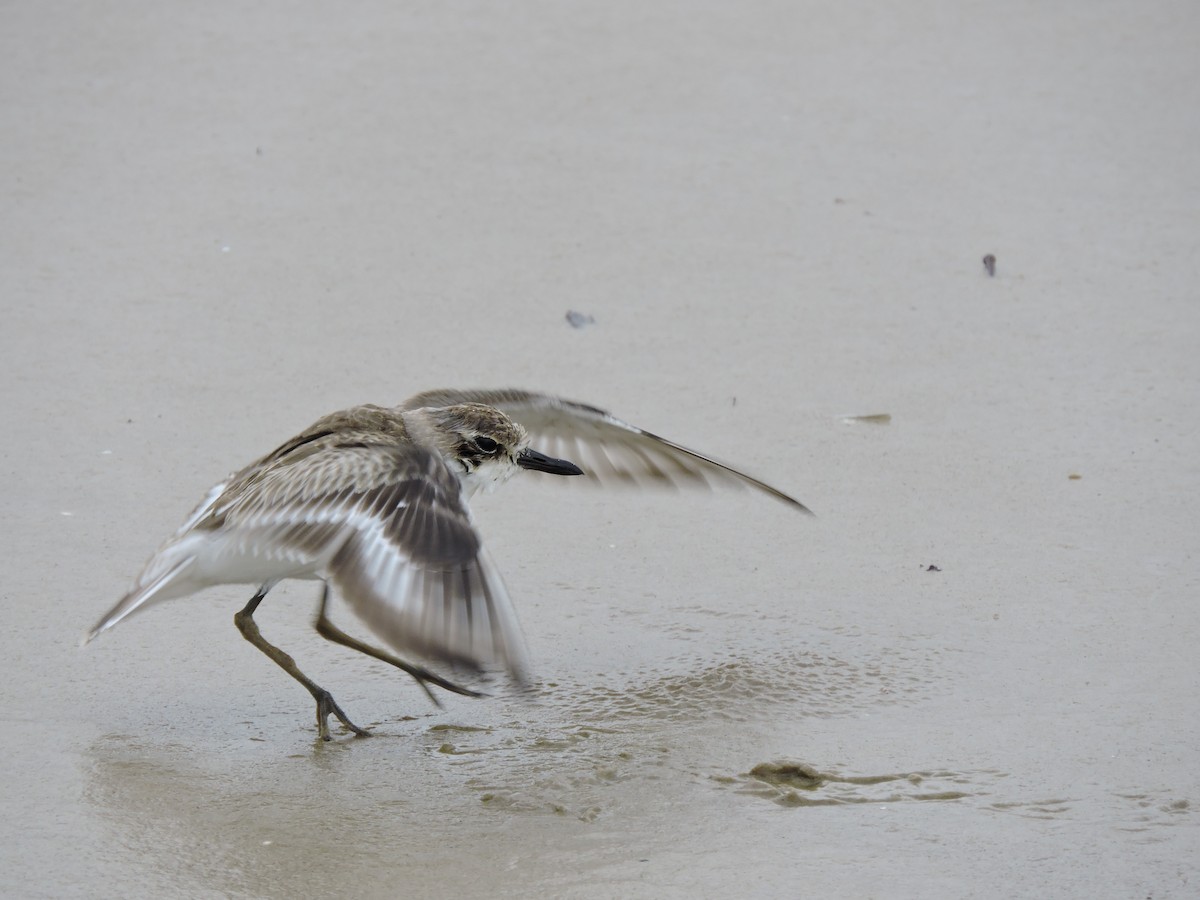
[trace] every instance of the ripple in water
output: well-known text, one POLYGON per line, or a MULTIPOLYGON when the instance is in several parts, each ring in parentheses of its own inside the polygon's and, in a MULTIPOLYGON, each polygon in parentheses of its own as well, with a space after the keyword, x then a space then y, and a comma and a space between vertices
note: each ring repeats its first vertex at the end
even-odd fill
MULTIPOLYGON (((716 737, 710 732, 724 723, 773 725, 783 718, 840 716, 885 704, 912 703, 921 697, 930 679, 911 676, 911 670, 876 658, 857 664, 820 653, 765 653, 717 661, 689 660, 692 670, 678 671, 686 662, 672 659, 673 672, 626 678, 627 685, 570 684, 568 679, 545 685, 533 704, 514 702, 503 707, 507 715, 482 731, 433 726, 426 736, 488 809, 517 813, 549 813, 591 822, 621 802, 630 781, 655 781, 655 793, 683 785, 720 783, 721 758, 730 752, 728 729, 716 737)), ((950 799, 945 789, 927 786, 919 793, 950 799)), ((783 805, 799 795, 790 785, 781 794, 783 805)), ((826 784, 840 777, 826 774, 826 784)))
POLYGON ((689 720, 701 715, 739 723, 779 714, 784 706, 789 714, 823 717, 843 715, 880 704, 913 702, 924 691, 928 680, 893 670, 889 664, 876 659, 861 665, 807 651, 790 654, 775 653, 714 663, 691 672, 656 676, 618 688, 589 686, 573 687, 556 685, 547 699, 569 707, 575 714, 591 722, 615 722, 648 719, 670 721, 689 720))

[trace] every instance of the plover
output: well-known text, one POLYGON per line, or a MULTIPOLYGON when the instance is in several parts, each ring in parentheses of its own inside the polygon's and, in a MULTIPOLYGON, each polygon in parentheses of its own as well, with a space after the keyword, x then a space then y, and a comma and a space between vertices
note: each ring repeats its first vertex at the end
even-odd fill
POLYGON ((304 675, 291 657, 263 638, 252 615, 271 588, 284 578, 317 579, 323 585, 314 627, 322 636, 397 667, 414 677, 436 705, 430 685, 474 697, 479 693, 344 633, 326 616, 331 581, 363 622, 394 651, 469 670, 504 669, 518 685, 527 681, 526 651, 513 607, 502 580, 474 526, 467 499, 480 489, 490 491, 523 468, 567 477, 586 474, 564 454, 583 462, 588 480, 697 485, 725 483, 756 488, 807 514, 801 502, 753 477, 623 421, 596 407, 523 390, 437 390, 418 394, 394 409, 367 404, 332 413, 211 489, 182 527, 150 559, 130 591, 85 635, 84 644, 139 609, 223 583, 253 583, 260 587, 234 618, 242 635, 302 684, 314 696, 319 737, 329 741, 328 716, 333 715, 356 736, 369 733, 351 722, 329 692, 304 675), (532 449, 532 439, 554 455, 532 449))

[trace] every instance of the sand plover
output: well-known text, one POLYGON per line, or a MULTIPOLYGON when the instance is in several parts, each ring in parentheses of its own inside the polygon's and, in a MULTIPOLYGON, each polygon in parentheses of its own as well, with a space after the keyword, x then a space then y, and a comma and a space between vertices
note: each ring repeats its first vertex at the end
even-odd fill
POLYGON ((414 677, 435 704, 430 685, 474 697, 478 693, 344 633, 326 616, 330 581, 352 609, 392 650, 471 670, 502 668, 520 684, 528 673, 523 639, 505 586, 473 525, 468 498, 480 489, 491 491, 522 468, 566 477, 586 474, 574 463, 531 448, 531 442, 581 461, 589 478, 634 483, 696 484, 723 483, 755 487, 807 514, 801 502, 746 474, 624 422, 595 407, 523 390, 436 390, 419 394, 395 408, 364 405, 333 413, 211 489, 182 527, 151 557, 132 589, 84 636, 85 643, 139 609, 223 583, 253 583, 260 587, 234 619, 242 635, 302 684, 314 696, 319 737, 329 740, 328 717, 333 715, 356 736, 369 733, 353 724, 327 691, 302 673, 292 658, 263 638, 252 615, 271 588, 284 578, 320 579, 323 588, 314 627, 322 636, 397 667, 414 677))

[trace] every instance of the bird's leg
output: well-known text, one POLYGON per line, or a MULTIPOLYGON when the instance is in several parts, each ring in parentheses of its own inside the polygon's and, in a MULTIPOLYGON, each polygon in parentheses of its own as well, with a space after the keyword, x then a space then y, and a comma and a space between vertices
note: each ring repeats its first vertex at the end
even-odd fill
POLYGON ((443 678, 419 666, 408 663, 386 652, 373 647, 348 635, 335 626, 326 615, 329 592, 328 583, 324 583, 320 603, 314 625, 319 634, 330 641, 343 645, 401 669, 415 679, 436 707, 441 705, 428 686, 432 684, 451 692, 470 697, 478 698, 484 695, 443 678))
POLYGON ((344 726, 358 736, 368 736, 369 732, 353 724, 334 700, 330 693, 305 676, 297 667, 292 657, 262 638, 258 625, 253 619, 253 614, 272 585, 264 585, 234 617, 235 623, 244 637, 298 681, 312 694, 317 703, 316 715, 319 737, 326 741, 331 740, 327 720, 330 714, 334 714, 344 726))

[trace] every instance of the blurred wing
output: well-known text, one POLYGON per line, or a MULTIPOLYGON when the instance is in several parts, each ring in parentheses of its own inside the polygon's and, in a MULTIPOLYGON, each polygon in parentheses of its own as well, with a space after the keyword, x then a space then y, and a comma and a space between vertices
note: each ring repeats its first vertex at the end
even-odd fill
POLYGON ((595 483, 655 483, 676 486, 721 484, 751 487, 762 491, 805 513, 812 513, 796 499, 750 475, 621 420, 596 407, 543 394, 513 389, 493 390, 434 390, 419 394, 405 402, 404 409, 478 403, 496 407, 523 426, 531 434, 536 450, 577 463, 595 483))
POLYGON ((393 649, 472 669, 503 667, 517 680, 525 678, 525 651, 517 619, 500 576, 475 531, 459 479, 439 458, 429 451, 386 444, 325 444, 297 461, 257 472, 253 486, 230 504, 217 501, 209 527, 220 527, 230 547, 305 564, 318 563, 356 614, 393 649))

